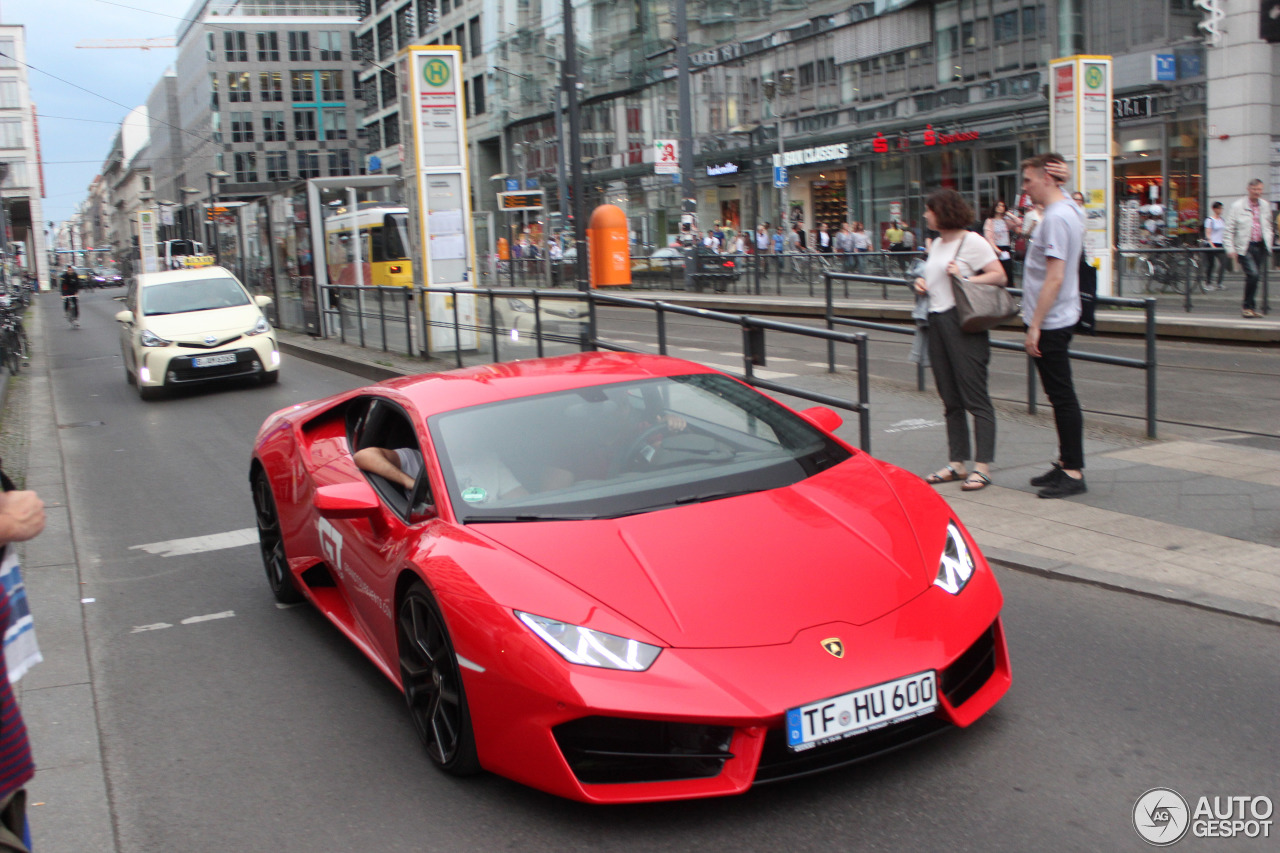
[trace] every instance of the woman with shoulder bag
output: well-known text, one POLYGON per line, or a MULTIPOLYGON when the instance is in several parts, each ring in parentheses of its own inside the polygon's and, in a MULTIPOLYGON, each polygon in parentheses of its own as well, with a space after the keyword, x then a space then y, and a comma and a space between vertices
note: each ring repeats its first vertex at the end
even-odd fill
POLYGON ((928 338, 930 363, 944 407, 950 463, 924 479, 931 484, 963 480, 963 490, 975 491, 990 485, 990 465, 994 458, 996 432, 995 415, 988 390, 989 336, 987 331, 968 333, 961 330, 952 284, 952 276, 965 279, 973 285, 1007 286, 1006 274, 991 244, 980 235, 967 231, 975 213, 958 193, 952 190, 938 190, 929 195, 925 203, 925 222, 940 235, 931 244, 923 276, 914 279, 915 292, 928 296, 929 307, 928 338), (973 471, 966 473, 966 462, 970 457, 969 414, 974 418, 975 453, 973 471))

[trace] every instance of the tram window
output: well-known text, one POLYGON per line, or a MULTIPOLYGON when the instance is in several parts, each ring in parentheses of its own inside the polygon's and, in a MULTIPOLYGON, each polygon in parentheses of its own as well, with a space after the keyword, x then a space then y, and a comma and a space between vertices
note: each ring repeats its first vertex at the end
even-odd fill
POLYGON ((403 214, 386 214, 383 221, 383 249, 386 260, 400 260, 408 257, 407 244, 407 217, 403 214))

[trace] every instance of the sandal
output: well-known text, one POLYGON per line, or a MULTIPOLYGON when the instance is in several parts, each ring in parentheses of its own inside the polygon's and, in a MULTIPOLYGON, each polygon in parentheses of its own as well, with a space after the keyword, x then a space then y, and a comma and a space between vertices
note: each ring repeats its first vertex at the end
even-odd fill
POLYGON ((962 491, 975 491, 983 489, 992 484, 992 480, 987 475, 975 470, 970 473, 961 487, 962 491))
POLYGON ((966 475, 960 472, 956 471, 954 467, 949 465, 935 473, 931 474, 924 478, 925 482, 931 485, 957 481, 964 479, 966 475))

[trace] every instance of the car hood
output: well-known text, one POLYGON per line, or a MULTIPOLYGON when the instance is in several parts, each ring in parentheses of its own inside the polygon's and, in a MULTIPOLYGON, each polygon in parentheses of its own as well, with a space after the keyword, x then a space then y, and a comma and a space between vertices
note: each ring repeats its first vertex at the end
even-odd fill
POLYGON ((782 644, 806 628, 837 622, 863 625, 897 608, 927 589, 937 568, 927 571, 912 524, 898 496, 871 459, 861 456, 791 487, 616 519, 569 522, 469 525, 580 589, 675 648, 720 648, 782 644))
POLYGON ((242 334, 253 327, 262 312, 255 304, 174 314, 150 315, 144 317, 145 327, 164 339, 191 338, 211 334, 219 338, 242 334))

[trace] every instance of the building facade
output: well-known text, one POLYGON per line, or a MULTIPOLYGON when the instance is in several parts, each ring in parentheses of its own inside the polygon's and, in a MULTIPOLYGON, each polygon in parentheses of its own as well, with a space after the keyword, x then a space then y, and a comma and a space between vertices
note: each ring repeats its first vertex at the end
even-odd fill
POLYGON ((8 230, 7 241, 14 251, 6 253, 22 267, 36 275, 40 282, 48 281, 48 258, 42 204, 44 192, 36 113, 30 97, 25 48, 25 28, 21 25, 0 25, 0 161, 6 168, 0 184, 0 203, 3 207, 8 230))
MULTIPOLYGON (((1120 14, 1105 0, 816 0, 688 0, 698 225, 726 222, 741 229, 765 221, 813 226, 859 220, 881 234, 893 218, 921 226, 923 198, 933 189, 951 186, 982 210, 998 199, 1017 202, 1020 159, 1046 149, 1048 135, 1047 67, 1052 58, 1077 54, 1112 55, 1115 110, 1113 205, 1119 210, 1157 201, 1165 212, 1167 232, 1192 240, 1211 200, 1242 192, 1247 176, 1280 176, 1280 122, 1276 47, 1258 39, 1257 5, 1241 6, 1225 22, 1228 38, 1210 38, 1215 13, 1188 0, 1131 0, 1120 14), (774 187, 774 166, 787 165, 787 186, 774 187)), ((393 172, 399 167, 393 55, 408 43, 460 44, 465 58, 475 208, 493 210, 491 178, 544 188, 551 208, 563 204, 557 181, 564 135, 556 112, 564 28, 558 0, 523 0, 514 4, 485 0, 374 0, 366 5, 358 37, 367 142, 373 165, 393 172)), ((573 5, 581 66, 582 162, 564 166, 584 172, 588 206, 605 201, 625 207, 639 243, 663 244, 675 233, 681 195, 671 176, 653 174, 653 142, 679 136, 672 5, 646 0, 630 4, 580 0, 573 5)))

